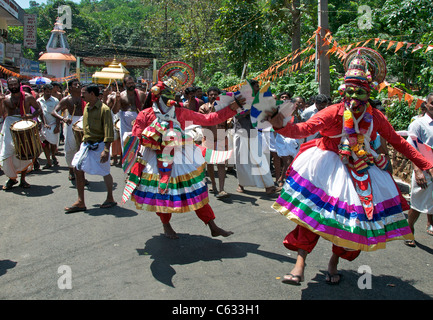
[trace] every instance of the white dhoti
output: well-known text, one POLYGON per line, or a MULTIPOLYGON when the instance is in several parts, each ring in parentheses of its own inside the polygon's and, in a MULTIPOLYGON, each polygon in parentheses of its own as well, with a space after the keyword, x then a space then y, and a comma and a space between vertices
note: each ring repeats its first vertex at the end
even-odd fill
POLYGON ((132 128, 133 128, 132 122, 137 118, 138 113, 135 111, 119 111, 118 115, 120 120, 120 127, 119 131, 121 143, 122 148, 123 148, 124 140, 124 135, 129 133, 132 132, 132 128))
POLYGON ((18 173, 29 170, 34 160, 21 160, 16 157, 15 147, 13 141, 12 134, 10 128, 12 124, 16 121, 21 120, 21 116, 9 116, 5 118, 0 136, 0 164, 6 176, 13 179, 17 178, 18 173))
POLYGON ((425 178, 427 182, 427 188, 423 189, 416 183, 415 179, 415 175, 413 172, 411 182, 410 207, 422 213, 429 214, 433 214, 433 199, 432 195, 433 191, 433 182, 431 176, 428 174, 424 174, 425 178))
POLYGON ((278 156, 281 157, 289 156, 294 157, 296 156, 299 150, 299 145, 297 140, 277 134, 275 138, 275 146, 277 153, 278 156))
POLYGON ((82 116, 73 116, 71 125, 64 124, 63 130, 64 136, 64 149, 66 162, 68 166, 68 167, 72 167, 72 161, 76 152, 78 151, 79 147, 77 144, 72 128, 73 124, 80 120, 81 120, 82 116))
POLYGON ((272 175, 270 169, 270 164, 269 160, 270 156, 269 149, 264 137, 261 133, 254 134, 255 130, 251 130, 251 136, 249 139, 245 130, 237 130, 234 135, 234 141, 237 177, 239 185, 244 186, 250 186, 260 188, 266 188, 274 186, 272 175))
POLYGON ((54 123, 47 124, 51 127, 49 128, 42 127, 40 134, 41 134, 41 140, 44 141, 46 140, 49 143, 53 145, 58 145, 59 139, 59 133, 54 133, 55 128, 56 126, 56 122, 52 122, 54 123))
POLYGON ((110 159, 103 163, 100 162, 100 158, 105 146, 105 142, 96 143, 92 145, 83 142, 80 147, 79 151, 75 155, 72 162, 72 166, 73 166, 78 170, 84 171, 86 174, 95 175, 105 176, 110 174, 110 159))
MULTIPOLYGON (((423 155, 429 162, 433 162, 433 154, 431 144, 431 140, 425 140, 426 138, 431 136, 430 117, 426 115, 426 117, 430 120, 426 123, 421 120, 416 120, 410 124, 407 141, 423 155), (410 130, 417 127, 418 124, 418 129, 415 132, 421 131, 417 135, 410 130), (429 142, 422 142, 419 137, 422 136, 424 140, 429 142)), ((414 170, 413 170, 411 181, 410 206, 421 213, 429 214, 433 214, 433 183, 432 178, 430 175, 423 172, 425 178, 427 182, 427 186, 424 190, 416 183, 414 170)))

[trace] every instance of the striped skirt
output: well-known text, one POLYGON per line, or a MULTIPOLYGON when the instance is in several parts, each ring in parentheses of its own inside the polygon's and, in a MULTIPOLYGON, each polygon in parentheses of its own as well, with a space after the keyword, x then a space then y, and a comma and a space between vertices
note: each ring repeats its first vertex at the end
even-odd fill
POLYGON ((175 148, 174 157, 174 162, 172 167, 171 176, 169 180, 167 192, 162 195, 159 191, 159 173, 157 163, 157 156, 154 150, 147 148, 143 149, 142 154, 132 168, 126 185, 124 193, 129 191, 131 200, 135 203, 136 208, 152 212, 169 213, 180 213, 194 211, 203 207, 209 202, 207 185, 205 180, 206 168, 206 164, 202 155, 202 151, 194 145, 187 145, 175 148))
POLYGON ((354 250, 371 251, 385 248, 388 241, 414 239, 402 209, 402 204, 399 192, 394 181, 389 173, 374 166, 369 168, 374 208, 373 217, 370 221, 366 215, 348 170, 335 152, 322 150, 314 146, 299 154, 288 171, 284 187, 281 194, 272 207, 289 219, 339 246, 354 250))

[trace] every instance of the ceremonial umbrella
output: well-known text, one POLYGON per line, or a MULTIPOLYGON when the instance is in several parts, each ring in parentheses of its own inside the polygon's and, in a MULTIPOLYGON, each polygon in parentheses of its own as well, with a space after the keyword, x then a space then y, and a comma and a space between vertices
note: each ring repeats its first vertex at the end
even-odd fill
POLYGON ((29 81, 30 85, 31 84, 39 85, 48 84, 52 82, 49 78, 43 77, 36 77, 30 80, 29 81))
POLYGON ((109 65, 109 66, 104 68, 100 71, 99 72, 95 72, 92 76, 92 80, 94 83, 103 84, 109 84, 112 82, 118 83, 115 81, 119 80, 123 80, 124 76, 128 74, 129 74, 129 72, 122 64, 117 62, 115 58, 109 65))

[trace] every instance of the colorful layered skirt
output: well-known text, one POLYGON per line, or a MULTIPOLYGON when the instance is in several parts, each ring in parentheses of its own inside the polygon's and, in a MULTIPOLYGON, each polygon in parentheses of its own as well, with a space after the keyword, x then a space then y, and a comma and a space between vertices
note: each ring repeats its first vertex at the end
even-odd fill
POLYGON ((401 196, 391 175, 375 166, 369 168, 374 209, 372 218, 368 220, 348 168, 342 162, 336 152, 322 150, 314 146, 300 153, 292 164, 287 173, 286 180, 281 194, 272 207, 290 220, 339 246, 354 250, 371 251, 385 248, 388 241, 414 239, 403 211, 401 196))
POLYGON ((194 211, 201 208, 209 202, 207 185, 205 181, 206 168, 206 164, 200 148, 193 144, 179 146, 175 148, 173 163, 170 177, 168 183, 168 188, 164 194, 159 192, 159 182, 160 176, 157 161, 157 155, 155 151, 150 148, 142 148, 142 156, 138 157, 130 173, 124 192, 124 196, 131 199, 135 204, 136 208, 152 212, 169 213, 180 213, 194 211), (130 195, 125 195, 128 191, 130 195))

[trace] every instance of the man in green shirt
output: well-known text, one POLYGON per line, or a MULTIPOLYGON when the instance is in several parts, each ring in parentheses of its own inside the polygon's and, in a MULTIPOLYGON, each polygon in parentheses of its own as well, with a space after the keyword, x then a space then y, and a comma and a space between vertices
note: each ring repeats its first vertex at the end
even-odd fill
POLYGON ((78 200, 71 206, 65 208, 66 213, 71 213, 86 210, 84 198, 84 189, 85 181, 84 174, 97 175, 103 176, 107 191, 107 196, 106 201, 99 207, 104 208, 114 207, 117 203, 113 199, 113 179, 110 173, 110 145, 114 138, 114 129, 112 119, 111 110, 99 100, 99 87, 93 84, 86 87, 84 93, 84 99, 87 103, 83 113, 83 142, 81 143, 80 150, 76 153, 72 162, 76 177, 76 184, 78 195, 78 200))

